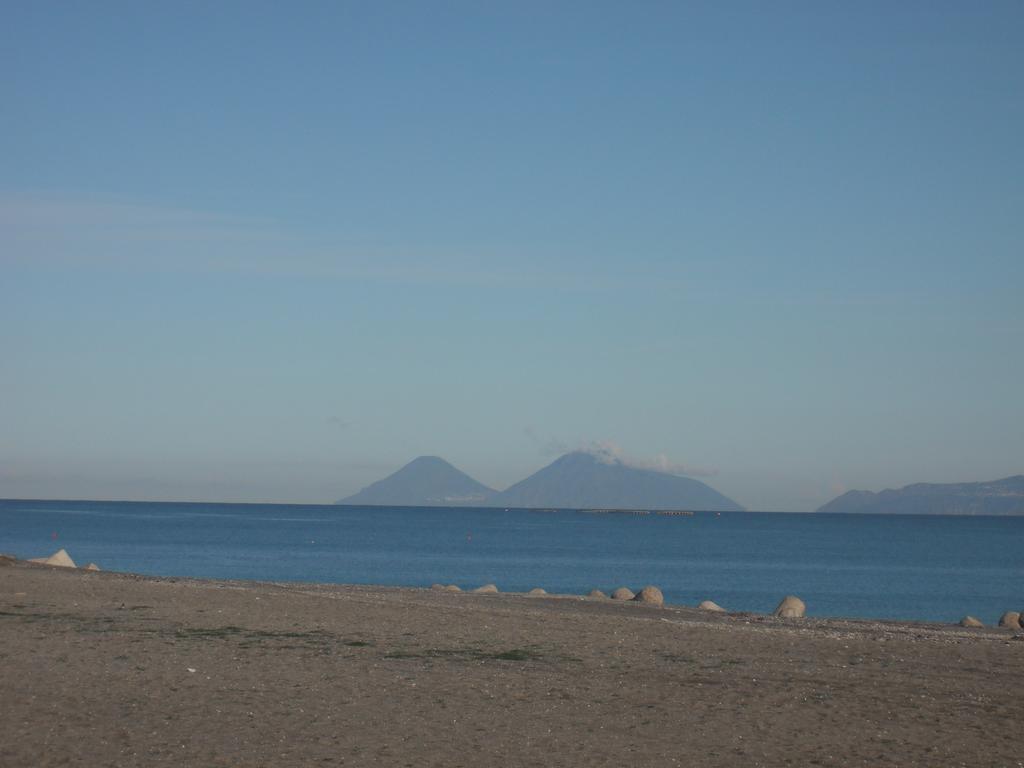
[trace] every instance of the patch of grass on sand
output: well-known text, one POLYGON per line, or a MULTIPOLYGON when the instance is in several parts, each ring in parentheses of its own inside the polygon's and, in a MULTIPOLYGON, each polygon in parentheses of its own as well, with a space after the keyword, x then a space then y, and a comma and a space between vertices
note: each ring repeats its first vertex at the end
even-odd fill
POLYGON ((48 618, 47 614, 39 613, 26 613, 16 612, 0 611, 0 618, 22 618, 31 621, 40 620, 48 618))
POLYGON ((512 649, 499 653, 493 654, 489 657, 499 660, 516 661, 529 661, 541 658, 541 654, 532 650, 524 648, 512 649))
POLYGON ((694 657, 682 654, 678 654, 669 652, 665 652, 661 654, 664 659, 670 662, 692 664, 697 663, 697 661, 694 657))
POLYGON ((329 633, 319 630, 312 630, 307 632, 262 630, 248 629, 232 625, 220 627, 183 627, 175 630, 175 635, 180 638, 194 638, 198 639, 240 637, 245 641, 251 643, 266 640, 303 640, 307 642, 322 643, 330 640, 333 636, 329 633))
POLYGON ((222 627, 204 628, 178 628, 174 634, 180 636, 198 638, 213 638, 234 636, 246 632, 242 628, 231 625, 222 627))
POLYGON ((447 658, 477 661, 495 660, 502 661, 533 661, 543 658, 542 654, 536 650, 529 648, 516 648, 498 652, 491 652, 476 648, 436 649, 437 648, 418 651, 401 649, 384 654, 384 658, 395 659, 428 659, 447 658))

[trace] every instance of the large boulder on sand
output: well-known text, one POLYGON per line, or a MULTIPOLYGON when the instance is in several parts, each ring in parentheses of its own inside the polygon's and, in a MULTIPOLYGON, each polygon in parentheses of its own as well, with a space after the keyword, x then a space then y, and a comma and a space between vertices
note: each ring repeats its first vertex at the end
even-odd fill
POLYGON ((720 606, 712 601, 706 600, 699 604, 698 608, 702 610, 713 612, 726 612, 725 609, 720 606))
POLYGON ((473 590, 475 593, 490 594, 498 593, 499 591, 495 584, 488 584, 477 588, 473 590))
POLYGON ((639 602, 659 606, 664 605, 664 600, 662 592, 657 586, 644 586, 641 591, 634 596, 633 600, 639 602))
POLYGON ((35 562, 53 566, 74 568, 78 567, 64 549, 60 549, 52 555, 46 558, 35 558, 30 560, 30 562, 35 562))
POLYGON ((597 589, 593 589, 588 595, 588 597, 595 598, 600 598, 604 599, 608 597, 603 591, 597 589))
POLYGON ((462 592, 461 588, 454 584, 450 584, 444 587, 444 591, 455 592, 462 592))
POLYGON ((980 628, 985 626, 981 621, 974 617, 968 615, 963 618, 960 622, 960 627, 976 628, 980 628))
POLYGON ((530 590, 528 594, 531 595, 541 596, 549 594, 542 588, 538 587, 530 590))
POLYGON ((1001 627, 1005 627, 1014 629, 1018 629, 1022 628, 1021 614, 1013 611, 1007 611, 1000 619, 998 625, 1001 627))
POLYGON ((774 612, 774 616, 785 618, 803 618, 806 613, 806 605, 801 599, 793 595, 789 595, 784 598, 777 607, 774 612))
POLYGON ((634 599, 635 595, 631 590, 625 587, 620 587, 613 592, 610 599, 617 600, 624 600, 626 601, 634 599))

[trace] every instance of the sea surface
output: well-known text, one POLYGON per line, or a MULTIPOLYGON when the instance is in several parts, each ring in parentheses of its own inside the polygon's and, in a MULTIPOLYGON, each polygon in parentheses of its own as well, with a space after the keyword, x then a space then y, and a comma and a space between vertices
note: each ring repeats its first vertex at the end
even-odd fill
POLYGON ((493 509, 363 507, 243 504, 0 500, 0 551, 23 558, 44 556, 64 547, 80 566, 93 561, 108 570, 167 576, 414 586, 456 583, 465 590, 493 582, 503 591, 524 591, 540 586, 550 592, 584 594, 595 588, 659 586, 670 603, 693 605, 709 598, 730 610, 770 612, 785 594, 797 594, 807 602, 809 615, 954 622, 968 613, 993 624, 1005 610, 1024 610, 1024 517, 973 517, 756 513, 697 513, 691 517, 493 509))

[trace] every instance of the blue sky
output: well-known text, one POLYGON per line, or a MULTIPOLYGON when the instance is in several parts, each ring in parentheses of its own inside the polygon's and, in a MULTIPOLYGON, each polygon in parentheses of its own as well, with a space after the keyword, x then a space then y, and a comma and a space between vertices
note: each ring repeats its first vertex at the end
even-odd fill
POLYGON ((504 488, 569 449, 613 442, 631 460, 679 465, 751 508, 811 510, 844 489, 987 479, 1024 472, 1024 301, 1024 60, 1022 3, 302 3, 39 3, 8 6, 0 38, 0 496, 326 502, 353 492, 422 453, 439 454, 492 487, 504 488))

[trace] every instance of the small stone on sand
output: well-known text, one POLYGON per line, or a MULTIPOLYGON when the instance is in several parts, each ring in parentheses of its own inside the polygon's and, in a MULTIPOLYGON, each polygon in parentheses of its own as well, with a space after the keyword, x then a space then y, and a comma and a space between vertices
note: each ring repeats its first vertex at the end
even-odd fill
POLYGON ((620 587, 613 592, 611 596, 612 600, 621 600, 625 601, 634 600, 635 595, 631 590, 625 587, 620 587))
POLYGON ((963 618, 960 622, 960 627, 976 628, 980 628, 985 626, 981 621, 974 617, 968 615, 963 618))
POLYGON ((602 591, 597 589, 593 589, 588 595, 588 597, 595 598, 599 598, 606 599, 608 596, 602 591))
POLYGON ((530 590, 528 594, 533 595, 547 595, 548 593, 542 588, 538 587, 530 590))
POLYGON ((473 590, 475 593, 490 594, 494 594, 499 592, 498 588, 493 584, 488 584, 477 588, 473 590))

